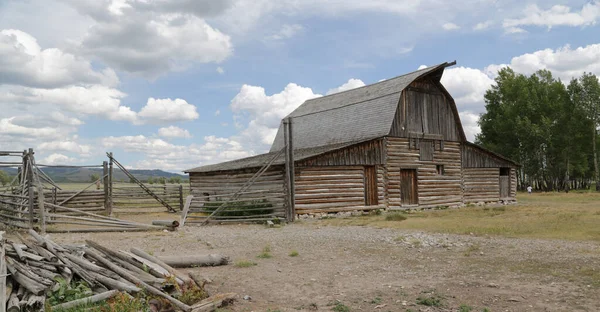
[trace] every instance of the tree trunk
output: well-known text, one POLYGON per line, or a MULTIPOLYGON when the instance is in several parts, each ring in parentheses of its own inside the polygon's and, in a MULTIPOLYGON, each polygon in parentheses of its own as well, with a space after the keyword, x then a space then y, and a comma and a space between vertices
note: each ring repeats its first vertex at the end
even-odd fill
POLYGON ((593 126, 593 130, 592 143, 593 153, 594 173, 594 179, 596 184, 595 185, 596 191, 600 191, 599 174, 598 162, 596 146, 597 132, 596 127, 597 125, 594 121, 593 126))

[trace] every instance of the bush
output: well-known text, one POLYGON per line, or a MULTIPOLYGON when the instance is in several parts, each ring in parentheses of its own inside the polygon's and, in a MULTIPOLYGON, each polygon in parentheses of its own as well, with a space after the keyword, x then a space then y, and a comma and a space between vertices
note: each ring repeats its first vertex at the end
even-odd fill
POLYGON ((385 218, 386 221, 402 221, 407 219, 408 218, 404 215, 399 213, 390 213, 392 214, 387 214, 385 218))
MULTIPOLYGON (((223 210, 222 210, 214 216, 246 216, 265 215, 274 213, 273 205, 264 199, 262 200, 257 200, 241 202, 227 203, 223 210)), ((225 202, 206 202, 203 208, 206 212, 211 213, 221 206, 225 202)))

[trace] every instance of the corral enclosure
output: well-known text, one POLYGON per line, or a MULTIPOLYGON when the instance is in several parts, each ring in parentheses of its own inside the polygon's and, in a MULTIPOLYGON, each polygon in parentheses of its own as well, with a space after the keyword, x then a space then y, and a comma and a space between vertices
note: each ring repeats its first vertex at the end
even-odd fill
POLYGON ((97 177, 92 183, 80 184, 73 190, 73 183, 64 188, 45 174, 43 168, 50 167, 61 167, 56 165, 50 166, 36 163, 33 149, 24 152, 10 151, 1 152, 0 155, 12 161, 3 161, 1 165, 16 167, 16 174, 10 183, 0 189, 0 223, 19 228, 38 228, 43 232, 56 232, 65 231, 74 232, 159 230, 165 227, 141 223, 131 220, 120 219, 115 216, 130 214, 149 214, 163 211, 178 212, 182 210, 185 196, 189 193, 189 188, 180 184, 147 185, 141 182, 108 153, 109 160, 99 165, 86 165, 82 166, 62 165, 71 168, 101 168, 104 175, 97 177), (116 171, 121 171, 130 178, 130 183, 120 183, 112 180, 116 171))

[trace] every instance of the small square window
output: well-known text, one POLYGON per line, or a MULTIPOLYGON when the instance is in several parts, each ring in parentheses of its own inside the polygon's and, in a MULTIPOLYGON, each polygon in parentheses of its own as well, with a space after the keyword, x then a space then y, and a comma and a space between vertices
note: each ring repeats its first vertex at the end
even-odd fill
POLYGON ((438 175, 444 175, 445 173, 444 165, 436 165, 436 171, 438 175))

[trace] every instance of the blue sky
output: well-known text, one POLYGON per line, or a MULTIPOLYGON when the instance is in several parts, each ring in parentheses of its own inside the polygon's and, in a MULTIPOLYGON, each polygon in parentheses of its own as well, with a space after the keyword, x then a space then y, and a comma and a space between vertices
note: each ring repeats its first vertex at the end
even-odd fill
POLYGON ((600 1, 527 1, 467 0, 463 1, 337 0, 223 0, 30 0, 26 1, 0 0, 0 150, 20 150, 32 147, 37 151, 38 162, 48 164, 99 164, 110 150, 127 167, 176 171, 198 166, 267 152, 280 119, 309 98, 360 86, 413 71, 421 66, 456 60, 459 64, 446 70, 442 81, 456 100, 467 135, 471 140, 478 133, 477 118, 484 110, 483 94, 492 83, 498 68, 509 65, 518 72, 530 74, 539 69, 549 69, 564 81, 588 71, 600 75, 600 1))

